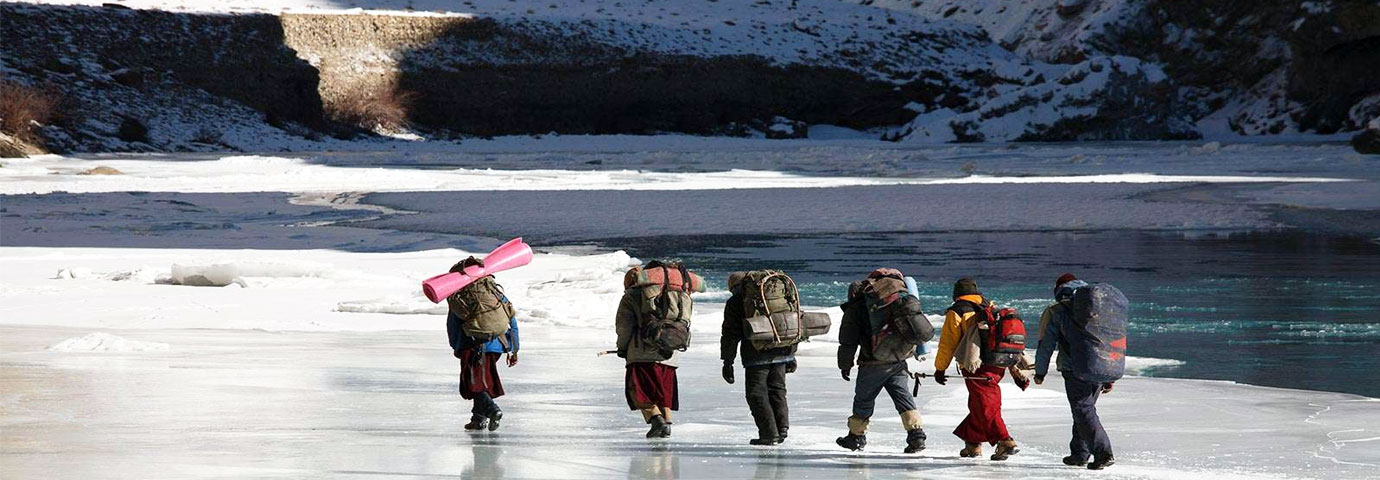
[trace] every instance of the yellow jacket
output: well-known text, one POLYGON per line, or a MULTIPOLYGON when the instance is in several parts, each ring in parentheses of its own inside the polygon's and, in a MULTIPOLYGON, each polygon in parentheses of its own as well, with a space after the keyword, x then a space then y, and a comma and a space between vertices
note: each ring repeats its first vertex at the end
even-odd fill
MULTIPOLYGON (((961 315, 950 309, 946 311, 944 324, 942 328, 940 341, 935 360, 935 367, 937 371, 947 370, 953 360, 955 351, 965 333, 970 327, 969 323, 976 312, 969 312, 961 315)), ((980 305, 987 301, 980 295, 965 295, 958 298, 954 301, 968 301, 980 305)))

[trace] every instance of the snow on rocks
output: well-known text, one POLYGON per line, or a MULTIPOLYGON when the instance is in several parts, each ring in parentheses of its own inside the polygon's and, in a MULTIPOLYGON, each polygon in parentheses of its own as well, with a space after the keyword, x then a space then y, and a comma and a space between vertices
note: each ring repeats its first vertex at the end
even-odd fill
POLYGON ((170 345, 165 343, 131 340, 118 336, 101 332, 97 332, 82 336, 70 338, 47 348, 48 351, 59 352, 107 352, 112 353, 135 352, 166 352, 170 350, 170 345))

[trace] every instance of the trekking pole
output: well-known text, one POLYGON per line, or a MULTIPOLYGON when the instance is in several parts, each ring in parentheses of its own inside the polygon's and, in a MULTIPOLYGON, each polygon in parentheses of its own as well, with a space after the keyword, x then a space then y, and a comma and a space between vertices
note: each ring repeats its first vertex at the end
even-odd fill
POLYGON ((612 354, 616 354, 618 350, 609 350, 605 351, 597 352, 597 356, 600 357, 612 354))

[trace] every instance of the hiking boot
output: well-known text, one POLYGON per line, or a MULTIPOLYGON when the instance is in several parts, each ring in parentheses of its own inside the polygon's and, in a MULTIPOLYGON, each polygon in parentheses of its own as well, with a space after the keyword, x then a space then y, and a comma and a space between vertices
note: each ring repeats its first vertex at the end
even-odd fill
POLYGON ((778 434, 776 438, 778 444, 784 443, 787 438, 788 434, 788 427, 783 427, 778 429, 778 434))
POLYGON ((909 430, 907 436, 907 445, 903 453, 915 453, 925 449, 925 444, 926 436, 922 429, 909 430))
POLYGON ((1115 462, 1113 457, 1111 454, 1101 458, 1095 458, 1092 462, 1087 464, 1087 468, 1090 470, 1100 470, 1114 464, 1115 462))
POLYGON ((1002 461, 1019 452, 1016 442, 1010 438, 997 443, 994 454, 989 458, 993 461, 1002 461))
POLYGON ((649 421, 651 426, 646 435, 647 438, 668 438, 671 434, 670 428, 662 415, 654 415, 649 421))
POLYGON ((1087 465, 1088 461, 1086 458, 1079 458, 1072 455, 1063 458, 1063 464, 1070 466, 1082 466, 1087 465))
POLYGON ((836 438, 836 443, 840 446, 849 450, 858 451, 863 449, 867 443, 865 435, 857 435, 850 433, 847 436, 836 438))
POLYGON ((502 410, 496 409, 488 416, 489 422, 488 427, 488 431, 495 431, 499 428, 501 420, 503 416, 502 410))
POLYGON ((464 425, 464 429, 468 431, 484 430, 488 425, 488 420, 485 416, 475 415, 471 418, 470 422, 464 425))
POLYGON ((780 443, 780 440, 777 438, 756 438, 749 441, 750 445, 759 446, 771 446, 780 443))
POLYGON ((982 453, 982 447, 980 443, 965 443, 965 447, 959 452, 960 457, 967 458, 974 458, 980 456, 982 453))

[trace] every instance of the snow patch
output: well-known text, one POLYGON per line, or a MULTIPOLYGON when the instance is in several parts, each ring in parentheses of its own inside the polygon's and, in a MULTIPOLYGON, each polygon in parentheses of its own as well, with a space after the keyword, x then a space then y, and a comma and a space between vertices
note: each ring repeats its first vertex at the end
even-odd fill
POLYGON ((170 345, 166 343, 152 342, 131 340, 114 335, 101 332, 97 332, 82 336, 70 338, 47 348, 48 351, 61 352, 164 352, 170 351, 170 345))

